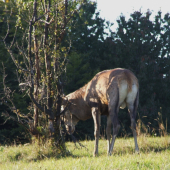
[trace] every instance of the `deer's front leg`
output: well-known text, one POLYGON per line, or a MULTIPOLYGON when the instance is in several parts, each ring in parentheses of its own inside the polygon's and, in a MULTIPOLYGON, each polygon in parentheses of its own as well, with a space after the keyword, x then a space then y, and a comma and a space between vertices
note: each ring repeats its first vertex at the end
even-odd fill
POLYGON ((94 122, 94 135, 95 139, 94 154, 92 155, 97 156, 98 154, 98 144, 100 132, 100 115, 98 107, 92 107, 91 111, 92 109, 92 114, 94 122))

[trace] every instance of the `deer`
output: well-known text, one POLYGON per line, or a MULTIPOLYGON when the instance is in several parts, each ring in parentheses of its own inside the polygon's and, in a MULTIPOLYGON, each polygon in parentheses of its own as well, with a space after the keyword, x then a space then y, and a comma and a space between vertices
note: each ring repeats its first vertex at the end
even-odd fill
POLYGON ((98 145, 99 141, 100 129, 101 115, 107 115, 107 125, 106 129, 107 141, 107 154, 111 156, 114 146, 115 140, 118 134, 120 128, 120 124, 118 118, 119 108, 123 109, 127 106, 131 121, 131 127, 134 139, 135 147, 135 151, 139 154, 139 149, 137 141, 136 124, 135 120, 139 101, 139 85, 138 80, 134 74, 130 70, 121 68, 115 68, 117 69, 105 70, 97 74, 85 85, 81 88, 69 94, 63 98, 62 106, 63 110, 65 108, 68 102, 70 103, 63 117, 63 120, 68 134, 73 134, 75 130, 76 123, 80 120, 84 121, 92 117, 94 121, 94 134, 95 140, 94 151, 93 155, 96 156, 98 155, 98 145), (111 129, 112 131, 112 139, 111 136, 111 129))

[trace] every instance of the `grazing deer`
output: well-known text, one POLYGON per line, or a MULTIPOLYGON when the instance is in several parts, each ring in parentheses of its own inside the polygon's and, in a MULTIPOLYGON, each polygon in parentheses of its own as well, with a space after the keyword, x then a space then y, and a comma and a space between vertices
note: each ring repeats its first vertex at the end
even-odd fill
POLYGON ((135 121, 139 98, 139 86, 138 81, 134 74, 130 70, 119 68, 115 69, 102 71, 95 75, 91 81, 81 88, 72 93, 68 94, 64 100, 63 98, 63 103, 62 108, 66 107, 66 103, 70 102, 71 103, 68 107, 68 109, 65 113, 64 120, 67 132, 71 134, 75 131, 75 126, 79 120, 86 120, 93 117, 94 123, 94 131, 95 141, 94 156, 98 155, 98 145, 100 130, 100 123, 101 115, 107 115, 107 125, 106 132, 108 144, 108 155, 111 155, 112 153, 116 137, 118 133, 120 126, 118 119, 119 108, 125 108, 127 105, 130 116, 131 122, 131 126, 134 138, 135 146, 135 151, 139 153, 138 143, 137 145, 136 125, 135 121), (111 139, 111 125, 113 125, 113 129, 112 140, 111 139))

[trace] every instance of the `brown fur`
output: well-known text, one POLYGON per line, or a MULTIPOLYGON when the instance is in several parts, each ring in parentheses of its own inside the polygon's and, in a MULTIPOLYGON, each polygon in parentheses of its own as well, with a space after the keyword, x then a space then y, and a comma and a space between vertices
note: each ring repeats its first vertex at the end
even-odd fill
POLYGON ((79 120, 85 120, 93 117, 95 128, 94 134, 95 136, 95 146, 94 155, 98 155, 98 144, 100 129, 100 115, 107 115, 107 127, 108 149, 108 154, 110 155, 113 149, 114 143, 116 137, 120 127, 118 119, 118 113, 120 105, 123 109, 126 105, 128 107, 131 119, 131 124, 134 137, 135 141, 135 147, 136 151, 139 151, 137 143, 135 127, 136 127, 135 120, 136 112, 138 104, 138 99, 139 91, 138 93, 139 86, 138 81, 134 74, 130 71, 126 69, 117 68, 112 70, 107 70, 100 72, 94 76, 92 80, 83 87, 68 95, 65 97, 73 104, 69 108, 65 115, 65 119, 64 119, 67 129, 73 128, 79 120), (111 124, 113 125, 113 133, 112 142, 110 142, 111 124))

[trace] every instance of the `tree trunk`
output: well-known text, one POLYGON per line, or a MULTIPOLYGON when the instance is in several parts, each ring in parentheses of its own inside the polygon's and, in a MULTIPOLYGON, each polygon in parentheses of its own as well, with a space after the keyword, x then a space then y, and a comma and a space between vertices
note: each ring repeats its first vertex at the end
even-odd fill
MULTIPOLYGON (((38 90, 39 86, 40 72, 39 63, 38 48, 38 43, 37 36, 35 32, 37 28, 36 24, 34 24, 33 29, 34 35, 33 39, 34 37, 34 44, 35 60, 35 69, 36 75, 34 83, 34 97, 37 102, 38 102, 38 90)), ((38 109, 34 103, 34 128, 37 128, 38 124, 38 109)), ((33 13, 34 18, 34 22, 36 21, 37 17, 37 3, 38 2, 34 1, 34 15, 33 13)))
MULTIPOLYGON (((46 16, 45 30, 44 45, 45 57, 46 73, 47 81, 46 79, 47 83, 47 109, 52 110, 53 102, 51 94, 51 85, 52 81, 51 70, 51 56, 49 54, 49 50, 48 45, 49 47, 48 40, 48 32, 49 34, 48 29, 49 25, 48 24, 50 19, 49 14, 48 12, 46 16)), ((54 125, 53 127, 54 121, 54 116, 52 112, 51 111, 51 116, 50 114, 48 118, 49 120, 49 126, 50 136, 53 136, 54 132, 54 125)), ((50 0, 47 2, 49 3, 45 5, 45 12, 49 11, 51 5, 51 1, 50 0)))

